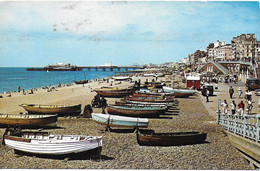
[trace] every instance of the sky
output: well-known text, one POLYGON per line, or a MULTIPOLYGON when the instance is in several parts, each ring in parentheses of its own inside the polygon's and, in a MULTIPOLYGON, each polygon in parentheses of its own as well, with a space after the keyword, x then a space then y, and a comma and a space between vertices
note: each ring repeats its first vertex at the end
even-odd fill
POLYGON ((176 62, 193 53, 199 49, 205 49, 209 43, 213 43, 218 40, 230 43, 233 37, 243 34, 254 33, 258 41, 260 39, 260 10, 259 1, 44 1, 0 1, 0 67, 43 67, 47 65, 60 62, 65 63, 69 63, 80 66, 95 66, 108 63, 122 66, 138 64, 140 65, 152 63, 155 64, 161 64, 167 62, 176 62))

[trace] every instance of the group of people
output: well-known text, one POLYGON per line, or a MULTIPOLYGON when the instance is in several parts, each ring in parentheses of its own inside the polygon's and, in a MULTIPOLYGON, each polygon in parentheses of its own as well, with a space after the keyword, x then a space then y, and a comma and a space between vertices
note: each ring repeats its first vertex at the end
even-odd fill
MULTIPOLYGON (((230 109, 232 114, 237 114, 241 115, 245 114, 245 105, 242 99, 238 104, 238 106, 235 101, 236 100, 232 100, 231 104, 230 105, 230 109)), ((229 109, 229 106, 226 100, 225 99, 223 103, 221 103, 221 105, 223 109, 223 113, 227 114, 229 109)), ((247 106, 246 111, 247 109, 247 114, 251 114, 252 108, 253 108, 252 101, 250 100, 247 101, 247 106)))

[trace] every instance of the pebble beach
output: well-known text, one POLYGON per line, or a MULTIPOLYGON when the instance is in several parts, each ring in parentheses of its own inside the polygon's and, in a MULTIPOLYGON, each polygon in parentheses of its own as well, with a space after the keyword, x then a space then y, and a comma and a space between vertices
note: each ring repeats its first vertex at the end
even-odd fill
MULTIPOLYGON (((112 128, 111 132, 105 131, 105 127, 95 122, 91 118, 61 117, 58 118, 58 129, 45 129, 53 134, 69 134, 103 136, 103 143, 101 156, 89 159, 53 159, 15 154, 12 148, 2 145, 0 147, 0 168, 5 169, 145 169, 190 170, 251 170, 250 166, 229 141, 228 137, 224 133, 219 125, 216 124, 216 117, 207 110, 199 92, 197 95, 189 98, 177 98, 179 103, 176 109, 157 118, 149 119, 149 125, 148 129, 152 129, 156 132, 200 131, 207 133, 207 138, 205 143, 192 145, 163 147, 151 146, 139 146, 136 139, 136 134, 133 129, 112 128)), ((3 96, 0 100, 0 113, 17 114, 26 111, 18 105, 23 103, 46 104, 60 104, 65 105, 82 104, 82 111, 85 105, 89 104, 96 94, 92 89, 104 86, 108 86, 112 84, 105 81, 99 81, 81 85, 77 85, 57 87, 57 91, 47 92, 46 90, 40 89, 32 94, 23 95, 20 93, 13 93, 11 97, 3 96)), ((113 82, 113 86, 126 87, 133 85, 133 83, 127 82, 113 82)), ((133 81, 140 79, 143 83, 147 78, 150 82, 154 77, 146 77, 134 76, 133 81)), ((113 98, 107 98, 109 105, 120 99, 113 98)), ((94 112, 101 113, 101 108, 93 108, 94 112)), ((0 133, 2 136, 6 128, 0 128, 0 133)), ((167 78, 158 78, 162 80, 167 78)))

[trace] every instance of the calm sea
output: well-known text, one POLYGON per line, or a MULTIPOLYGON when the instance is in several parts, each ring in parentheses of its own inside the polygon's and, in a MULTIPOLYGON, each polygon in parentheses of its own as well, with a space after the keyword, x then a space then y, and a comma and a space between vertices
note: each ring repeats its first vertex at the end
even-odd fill
POLYGON ((42 88, 43 86, 47 86, 51 85, 54 86, 59 84, 60 83, 62 84, 73 83, 73 80, 84 80, 86 75, 86 79, 91 80, 95 79, 96 78, 102 78, 111 76, 116 74, 116 72, 114 71, 100 71, 102 70, 95 71, 94 69, 89 71, 87 69, 82 71, 48 71, 50 72, 42 71, 26 71, 26 68, 0 67, 0 93, 2 93, 10 91, 16 91, 20 85, 21 89, 23 89, 28 90, 32 88, 42 88))

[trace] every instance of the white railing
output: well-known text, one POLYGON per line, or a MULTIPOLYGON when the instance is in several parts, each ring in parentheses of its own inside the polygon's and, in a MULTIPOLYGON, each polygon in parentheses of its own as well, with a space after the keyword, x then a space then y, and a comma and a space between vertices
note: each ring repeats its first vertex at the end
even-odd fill
POLYGON ((249 115, 227 114, 221 113, 220 110, 218 110, 217 115, 217 123, 223 127, 226 130, 243 137, 246 138, 250 139, 256 142, 260 143, 260 115, 253 116, 249 115))

